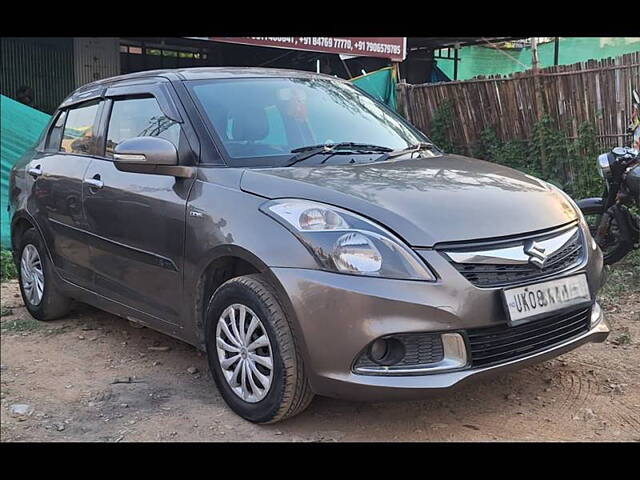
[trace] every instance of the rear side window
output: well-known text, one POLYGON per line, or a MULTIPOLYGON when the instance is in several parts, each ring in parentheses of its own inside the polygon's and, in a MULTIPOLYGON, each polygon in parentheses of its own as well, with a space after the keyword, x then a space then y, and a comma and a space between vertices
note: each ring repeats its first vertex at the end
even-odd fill
POLYGON ((98 107, 98 102, 89 104, 85 104, 79 107, 68 110, 60 151, 69 153, 86 154, 92 154, 95 150, 95 139, 94 129, 98 107))
POLYGON ((59 114, 49 133, 46 143, 45 148, 47 150, 57 151, 60 149, 62 138, 66 117, 66 111, 64 111, 59 113, 59 114))
POLYGON ((112 158, 115 147, 123 141, 134 137, 155 136, 165 139, 173 143, 178 150, 181 129, 178 123, 166 117, 160 108, 155 98, 146 97, 115 100, 113 104, 107 134, 106 149, 105 156, 112 158))

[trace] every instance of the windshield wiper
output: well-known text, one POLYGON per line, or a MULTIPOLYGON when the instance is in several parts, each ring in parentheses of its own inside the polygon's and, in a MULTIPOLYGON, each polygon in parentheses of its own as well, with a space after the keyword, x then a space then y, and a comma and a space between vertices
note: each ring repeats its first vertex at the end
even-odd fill
POLYGON ((349 152, 362 153, 382 152, 389 153, 393 152, 393 149, 387 147, 364 143, 348 142, 340 142, 342 143, 315 145, 300 147, 290 151, 295 154, 285 166, 291 166, 318 154, 336 154, 337 150, 349 152))
POLYGON ((383 161, 400 156, 410 153, 414 153, 419 152, 425 150, 432 150, 435 148, 433 144, 429 142, 421 142, 402 149, 390 151, 380 157, 375 161, 383 161))

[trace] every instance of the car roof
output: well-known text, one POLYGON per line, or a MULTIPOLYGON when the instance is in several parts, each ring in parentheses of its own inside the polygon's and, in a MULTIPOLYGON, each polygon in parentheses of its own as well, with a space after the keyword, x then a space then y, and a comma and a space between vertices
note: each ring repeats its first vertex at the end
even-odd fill
POLYGON ((345 81, 342 79, 325 74, 299 70, 255 67, 200 67, 194 68, 177 69, 172 71, 183 80, 185 80, 249 77, 271 77, 316 78, 324 78, 345 81))
POLYGON ((340 81, 347 81, 338 77, 312 72, 289 69, 284 69, 253 67, 193 67, 191 68, 166 69, 150 70, 110 77, 92 82, 84 85, 75 90, 63 103, 67 103, 81 97, 86 98, 89 92, 98 91, 117 83, 125 82, 129 80, 139 80, 147 78, 163 78, 170 81, 203 80, 208 79, 249 78, 261 77, 266 78, 322 78, 340 81))
POLYGON ((61 103, 60 107, 65 107, 101 96, 108 87, 120 84, 154 79, 162 79, 166 81, 178 81, 237 78, 324 78, 347 83, 347 80, 325 74, 291 69, 284 69, 253 67, 193 67, 191 68, 165 69, 150 70, 115 76, 99 80, 83 85, 75 90, 61 103))

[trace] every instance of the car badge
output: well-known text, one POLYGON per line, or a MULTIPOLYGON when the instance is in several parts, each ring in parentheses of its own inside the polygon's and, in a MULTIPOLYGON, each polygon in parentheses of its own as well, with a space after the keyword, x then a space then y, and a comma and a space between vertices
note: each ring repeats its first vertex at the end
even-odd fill
POLYGON ((525 243, 524 247, 524 251, 529 257, 529 263, 534 265, 541 269, 543 268, 548 256, 545 252, 545 248, 541 246, 534 241, 532 241, 525 243))

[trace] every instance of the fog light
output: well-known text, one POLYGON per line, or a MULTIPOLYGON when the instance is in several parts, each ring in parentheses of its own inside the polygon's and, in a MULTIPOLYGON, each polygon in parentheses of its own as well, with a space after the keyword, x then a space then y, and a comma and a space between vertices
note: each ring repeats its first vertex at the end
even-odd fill
POLYGON ((390 335, 375 340, 357 357, 353 367, 354 373, 369 375, 421 375, 462 369, 468 366, 467 348, 464 337, 459 333, 416 332, 390 335))
POLYGON ((592 309, 591 314, 590 323, 590 327, 592 327, 596 325, 602 318, 602 311, 601 307, 598 302, 595 302, 592 309))
POLYGON ((383 339, 379 339, 374 342, 371 346, 370 351, 370 355, 371 359, 377 363, 382 360, 387 352, 387 342, 383 339))
POLYGON ((397 363, 401 361, 405 354, 405 348, 402 342, 395 338, 383 338, 377 340, 372 343, 369 349, 369 358, 374 362, 380 365, 389 366, 397 363))

